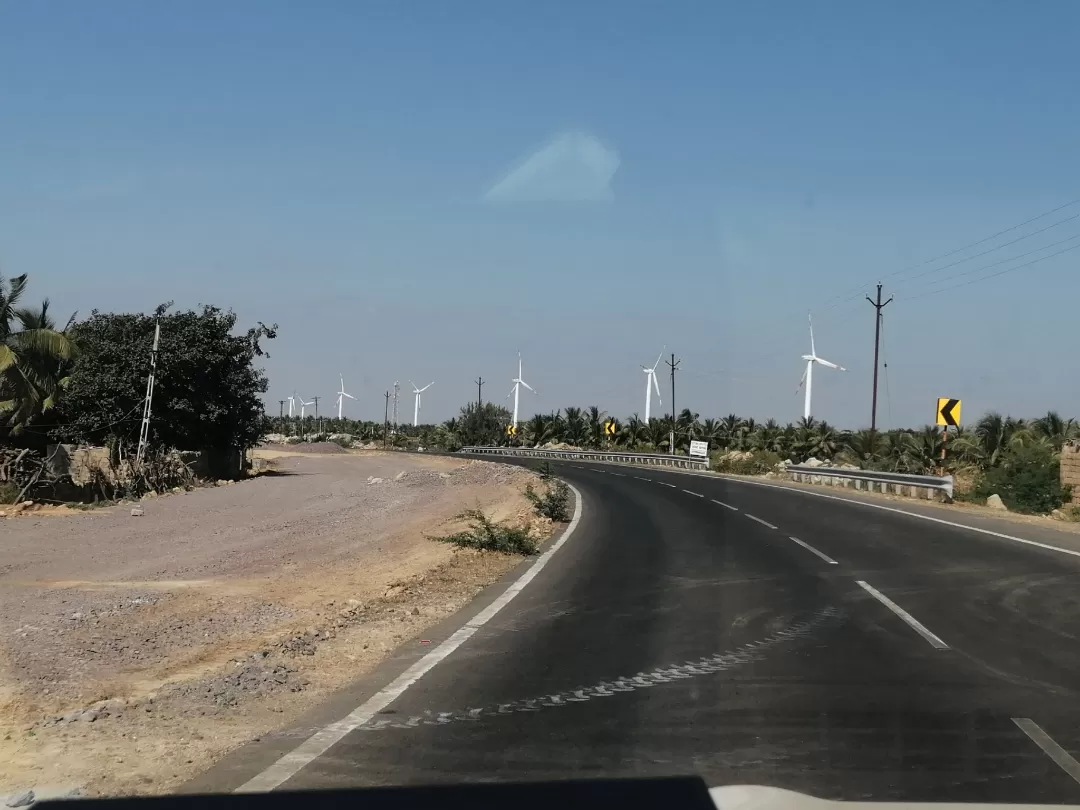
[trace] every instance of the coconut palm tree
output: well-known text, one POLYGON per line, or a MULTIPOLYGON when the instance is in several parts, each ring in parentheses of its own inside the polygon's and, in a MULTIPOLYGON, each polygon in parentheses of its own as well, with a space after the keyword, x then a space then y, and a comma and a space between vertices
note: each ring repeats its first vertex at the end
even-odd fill
POLYGON ((598 406, 593 405, 588 408, 587 415, 587 419, 589 431, 589 444, 594 449, 599 449, 603 443, 604 437, 604 432, 603 423, 606 412, 600 410, 598 406))
POLYGON ((725 449, 731 449, 738 431, 742 423, 742 419, 735 414, 730 414, 720 420, 721 426, 719 441, 725 449))
POLYGON ((563 435, 565 441, 575 447, 584 447, 588 441, 590 435, 588 422, 581 408, 572 406, 565 409, 565 429, 563 435))
POLYGON ((1061 448, 1067 441, 1076 437, 1078 432, 1076 420, 1071 418, 1063 419, 1056 411, 1049 411, 1045 416, 1034 420, 1031 424, 1032 431, 1037 436, 1045 438, 1052 446, 1055 452, 1060 452, 1061 448))
POLYGON ((49 312, 49 300, 45 300, 38 310, 17 306, 27 287, 27 276, 23 274, 6 281, 0 275, 0 430, 17 433, 41 413, 54 407, 65 384, 70 363, 75 356, 75 347, 66 332, 74 320, 74 315, 63 330, 58 330, 49 312))

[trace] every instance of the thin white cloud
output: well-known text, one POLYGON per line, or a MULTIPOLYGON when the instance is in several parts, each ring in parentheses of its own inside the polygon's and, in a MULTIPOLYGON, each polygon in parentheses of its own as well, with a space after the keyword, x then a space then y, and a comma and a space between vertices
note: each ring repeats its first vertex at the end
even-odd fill
POLYGON ((557 202, 604 201, 612 198, 610 183, 620 164, 618 153, 604 146, 596 137, 583 133, 565 133, 557 136, 545 146, 532 153, 491 187, 483 198, 490 202, 557 202))

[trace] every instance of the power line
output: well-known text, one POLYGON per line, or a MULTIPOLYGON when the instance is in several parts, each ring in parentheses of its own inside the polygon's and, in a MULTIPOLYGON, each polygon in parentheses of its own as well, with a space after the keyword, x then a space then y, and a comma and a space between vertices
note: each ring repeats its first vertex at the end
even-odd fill
MULTIPOLYGON (((1074 205, 1080 202, 1080 197, 1009 227, 988 236, 934 257, 900 269, 885 276, 885 278, 891 278, 942 260, 1016 230, 1052 214, 1074 205)), ((859 296, 864 288, 860 286, 857 291, 853 288, 850 292, 841 293, 823 304, 819 309, 826 308, 835 301, 844 303, 836 300, 848 295, 859 296)), ((1054 227, 1076 217, 1074 216, 1050 226, 1054 227)), ((1049 229, 1045 228, 1032 234, 1033 235, 1049 229)))
POLYGON ((1045 245, 1030 251, 1013 256, 985 265, 958 273, 949 275, 942 278, 916 284, 916 288, 924 286, 928 284, 932 285, 953 280, 959 278, 1020 259, 1075 240, 1080 238, 1080 233, 1059 241, 1045 245))
POLYGON ((1046 256, 982 277, 974 279, 955 285, 925 292, 906 299, 904 300, 914 300, 930 295, 934 295, 963 287, 971 284, 988 280, 1044 261, 1070 251, 1080 249, 1080 245, 1074 245, 1074 246, 1060 250, 1046 256))

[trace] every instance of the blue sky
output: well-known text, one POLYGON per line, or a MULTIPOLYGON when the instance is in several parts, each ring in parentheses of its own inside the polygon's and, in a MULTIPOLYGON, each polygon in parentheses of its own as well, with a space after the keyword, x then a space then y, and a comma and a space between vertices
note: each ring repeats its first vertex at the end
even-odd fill
POLYGON ((1079 249, 979 282, 1011 264, 979 268, 1080 234, 1080 218, 956 266, 943 266, 1080 213, 1080 203, 937 263, 919 264, 1080 197, 1079 5, 1073 2, 1003 3, 406 2, 38 2, 0 2, 0 273, 30 273, 36 296, 50 295, 58 311, 147 310, 163 300, 233 306, 244 323, 277 321, 281 328, 267 361, 272 407, 292 390, 329 401, 343 372, 353 417, 382 418, 382 393, 396 380, 437 381, 424 400, 428 419, 448 418, 486 378, 485 399, 507 395, 519 348, 537 396, 524 399, 523 412, 592 404, 621 415, 643 410, 644 364, 666 346, 682 359, 675 402, 703 414, 798 419, 807 309, 814 310, 818 353, 850 370, 815 374, 815 415, 848 427, 869 423, 873 311, 862 298, 880 278, 896 299, 887 309, 879 425, 904 426, 929 421, 936 396, 962 397, 966 421, 991 408, 1030 416, 1052 408, 1080 417, 1080 384, 1075 375, 1079 249))

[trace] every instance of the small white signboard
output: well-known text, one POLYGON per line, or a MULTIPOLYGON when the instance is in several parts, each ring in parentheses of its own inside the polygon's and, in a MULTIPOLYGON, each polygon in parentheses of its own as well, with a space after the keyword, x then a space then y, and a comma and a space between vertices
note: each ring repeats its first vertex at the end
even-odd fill
POLYGON ((690 456, 707 457, 708 455, 708 442, 692 440, 690 444, 690 456))

